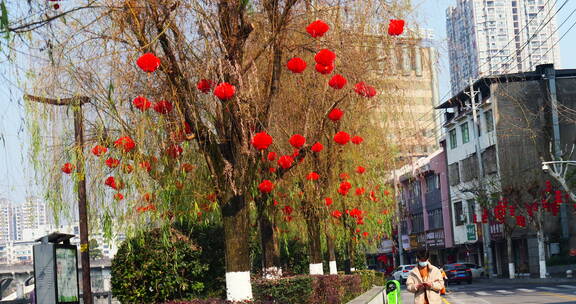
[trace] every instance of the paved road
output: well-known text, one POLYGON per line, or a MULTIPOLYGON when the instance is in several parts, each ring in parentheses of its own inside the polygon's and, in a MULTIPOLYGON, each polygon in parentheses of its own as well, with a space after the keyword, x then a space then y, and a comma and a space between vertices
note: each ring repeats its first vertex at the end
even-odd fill
MULTIPOLYGON (((470 285, 466 284, 460 285, 449 286, 449 294, 443 298, 443 304, 545 304, 576 304, 576 284, 572 283, 545 284, 545 283, 536 284, 514 283, 496 283, 486 282, 475 282, 470 285)), ((403 289, 402 296, 403 304, 413 304, 413 296, 403 289)))

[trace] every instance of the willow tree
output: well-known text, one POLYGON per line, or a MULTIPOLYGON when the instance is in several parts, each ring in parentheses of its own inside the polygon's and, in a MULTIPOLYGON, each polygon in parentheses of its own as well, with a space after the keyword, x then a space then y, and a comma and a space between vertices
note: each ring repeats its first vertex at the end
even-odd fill
MULTIPOLYGON (((279 105, 290 110, 290 99, 280 98, 279 89, 286 86, 286 92, 302 90, 299 85, 281 82, 286 55, 292 46, 289 33, 303 35, 309 41, 297 48, 318 51, 319 40, 304 34, 301 26, 314 20, 313 15, 320 10, 340 10, 350 21, 360 15, 369 24, 381 23, 378 12, 393 10, 385 1, 373 6, 374 16, 361 15, 368 5, 332 5, 328 2, 315 4, 319 7, 297 0, 252 2, 223 0, 210 2, 162 0, 91 1, 90 9, 58 19, 48 27, 39 28, 32 38, 39 48, 34 55, 49 59, 44 66, 31 65, 35 80, 30 93, 52 97, 81 95, 90 98, 88 119, 90 144, 114 148, 113 153, 139 169, 136 173, 113 181, 108 180, 107 185, 119 191, 122 185, 143 196, 131 199, 137 202, 155 200, 145 189, 158 189, 155 203, 139 206, 138 211, 158 209, 152 220, 173 220, 174 211, 186 212, 185 199, 199 199, 198 189, 208 188, 209 202, 217 201, 224 228, 226 243, 226 279, 228 300, 251 299, 249 238, 250 232, 249 201, 259 182, 258 165, 262 155, 250 145, 255 134, 270 129, 283 130, 299 121, 286 121, 280 126, 273 118, 272 109, 279 105), (152 53, 159 57, 159 70, 144 68, 145 74, 134 64, 143 53, 152 53), (196 179, 183 178, 181 154, 202 169, 196 179), (141 113, 135 99, 139 95, 153 101, 157 116, 141 113), (126 149, 121 138, 128 137, 135 142, 135 147, 126 149), (217 83, 225 94, 209 94, 217 83)), ((360 70, 349 76, 354 82, 363 80, 365 71, 360 70)), ((127 208, 115 208, 114 212, 102 212, 108 220, 127 208)), ((317 108, 311 102, 308 107, 321 114, 324 108, 317 108)), ((95 188, 103 182, 100 178, 92 178, 95 188)), ((345 34, 356 35, 358 29, 351 27, 345 34)), ((131 221, 133 217, 128 213, 123 219, 131 221)), ((363 41, 365 36, 357 35, 358 41, 363 41)))

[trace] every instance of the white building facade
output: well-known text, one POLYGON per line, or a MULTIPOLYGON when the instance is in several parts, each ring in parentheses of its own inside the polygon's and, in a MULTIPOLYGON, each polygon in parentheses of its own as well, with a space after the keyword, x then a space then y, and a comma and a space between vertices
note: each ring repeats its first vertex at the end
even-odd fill
POLYGON ((560 60, 556 19, 557 10, 554 6, 555 1, 539 0, 456 0, 456 6, 449 7, 446 12, 447 33, 452 89, 453 96, 466 86, 469 78, 475 79, 490 75, 532 71, 536 65, 547 63, 554 63, 556 67, 560 67, 560 60))

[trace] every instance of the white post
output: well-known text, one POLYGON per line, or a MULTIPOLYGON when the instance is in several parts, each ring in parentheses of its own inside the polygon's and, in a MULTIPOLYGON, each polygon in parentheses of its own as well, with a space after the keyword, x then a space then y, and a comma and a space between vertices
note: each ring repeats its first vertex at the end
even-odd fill
POLYGON ((546 278, 547 271, 546 267, 546 263, 544 238, 544 234, 541 226, 537 233, 538 248, 539 266, 540 278, 546 278))
POLYGON ((249 271, 245 271, 241 272, 227 272, 225 276, 226 281, 227 301, 243 301, 252 300, 253 296, 252 293, 252 289, 249 271))
POLYGON ((514 279, 515 277, 515 265, 513 260, 512 247, 513 246, 512 239, 510 235, 509 234, 506 238, 507 244, 507 256, 509 264, 508 263, 509 271, 509 277, 510 279, 514 279))
POLYGON ((336 275, 337 273, 337 265, 336 261, 329 261, 329 270, 331 275, 336 275))
POLYGON ((266 268, 263 270, 264 276, 265 277, 263 278, 272 280, 274 279, 278 279, 282 277, 282 268, 280 267, 273 266, 271 267, 266 268))
POLYGON ((320 263, 311 264, 313 263, 309 264, 309 271, 310 275, 323 275, 323 265, 324 264, 320 263))

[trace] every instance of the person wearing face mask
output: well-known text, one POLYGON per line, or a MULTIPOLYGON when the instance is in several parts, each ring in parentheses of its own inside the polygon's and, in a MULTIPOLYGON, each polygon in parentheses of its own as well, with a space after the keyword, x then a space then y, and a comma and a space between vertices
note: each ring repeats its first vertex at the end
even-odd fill
POLYGON ((414 293, 414 304, 442 304, 442 300, 439 292, 444 288, 444 283, 441 272, 438 268, 430 264, 428 253, 423 251, 417 254, 418 263, 416 267, 411 270, 406 281, 407 290, 412 293, 414 293))

